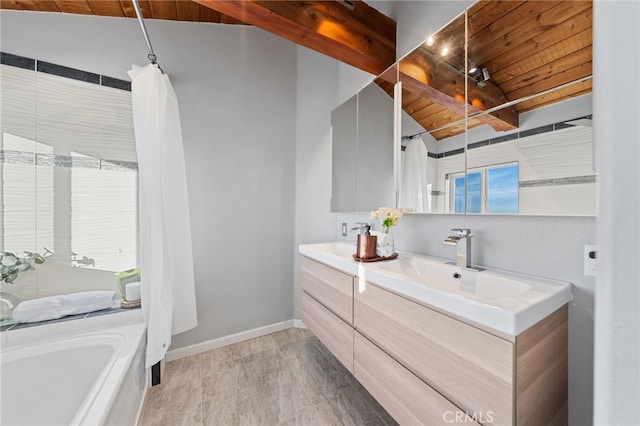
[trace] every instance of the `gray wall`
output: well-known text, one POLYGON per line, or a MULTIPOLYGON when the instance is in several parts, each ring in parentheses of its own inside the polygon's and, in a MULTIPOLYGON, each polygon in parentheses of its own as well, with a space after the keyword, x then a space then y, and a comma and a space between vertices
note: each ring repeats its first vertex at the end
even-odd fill
MULTIPOLYGON (((330 111, 339 105, 338 63, 334 60, 298 45, 297 107, 298 111, 296 126, 296 189, 295 212, 295 245, 292 249, 297 253, 297 246, 302 243, 331 241, 334 237, 335 214, 330 213, 331 183, 331 130, 330 111)), ((301 288, 298 280, 299 264, 299 256, 295 255, 294 314, 296 318, 301 318, 301 288)))
MULTIPOLYGON (((290 319, 293 315, 293 259, 296 98, 296 46, 291 43, 253 27, 182 23, 163 21, 146 21, 161 66, 171 78, 180 104, 190 202, 199 327, 174 338, 172 349, 290 319)), ((1 47, 3 51, 124 79, 131 64, 146 65, 146 47, 136 20, 47 13, 27 13, 2 10, 1 16, 1 47)))

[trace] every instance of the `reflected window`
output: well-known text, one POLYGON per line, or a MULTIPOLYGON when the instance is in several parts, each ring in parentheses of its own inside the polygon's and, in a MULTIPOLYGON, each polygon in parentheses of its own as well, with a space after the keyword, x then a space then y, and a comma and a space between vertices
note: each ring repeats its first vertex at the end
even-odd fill
POLYGON ((464 176, 460 176, 453 179, 454 185, 454 189, 453 193, 455 194, 454 199, 454 213, 464 213, 465 211, 465 178, 464 176))
POLYGON ((474 172, 472 173, 468 173, 468 187, 467 191, 468 207, 467 213, 482 213, 482 203, 483 199, 482 194, 482 174, 479 172, 474 172))
POLYGON ((4 132, 1 146, 3 156, 0 165, 0 192, 2 200, 2 237, 0 244, 2 250, 17 252, 25 250, 35 250, 39 252, 55 252, 58 258, 70 256, 70 267, 87 267, 114 272, 137 267, 138 243, 137 163, 133 162, 103 160, 73 152, 70 156, 53 154, 52 147, 4 132))
POLYGON ((452 186, 451 191, 454 195, 452 209, 454 213, 499 213, 503 214, 518 213, 519 209, 519 167, 517 163, 506 164, 488 166, 471 169, 467 174, 459 173, 450 176, 449 181, 452 186), (467 183, 465 200, 465 183, 467 183))
POLYGON ((519 183, 518 164, 492 168, 487 170, 487 213, 518 213, 518 193, 519 183))

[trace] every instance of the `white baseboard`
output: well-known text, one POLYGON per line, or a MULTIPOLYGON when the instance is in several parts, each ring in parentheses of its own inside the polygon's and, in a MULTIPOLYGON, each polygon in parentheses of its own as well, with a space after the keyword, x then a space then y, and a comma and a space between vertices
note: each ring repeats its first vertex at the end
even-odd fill
POLYGON ((189 356, 195 355, 204 352, 244 341, 294 327, 299 328, 306 328, 301 320, 293 319, 277 323, 218 338, 192 345, 167 351, 165 361, 172 361, 189 356))
POLYGON ((307 327, 303 322, 302 320, 298 319, 293 319, 293 327, 298 328, 307 329, 307 327))

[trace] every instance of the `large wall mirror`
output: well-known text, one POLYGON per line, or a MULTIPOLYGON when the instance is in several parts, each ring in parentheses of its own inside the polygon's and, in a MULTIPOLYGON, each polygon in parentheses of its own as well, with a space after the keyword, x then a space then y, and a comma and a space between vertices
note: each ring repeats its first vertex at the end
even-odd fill
POLYGON ((529 0, 524 2, 496 1, 479 1, 399 61, 402 86, 402 135, 403 155, 400 206, 417 213, 516 214, 539 215, 595 215, 595 178, 591 130, 592 16, 592 3, 588 1, 558 1, 542 2, 529 0))
MULTIPOLYGON (((402 106, 400 170, 396 174, 399 206, 413 213, 560 215, 595 215, 595 179, 591 131, 592 1, 510 1, 488 0, 474 4, 396 63, 397 79, 402 85, 401 97, 395 100, 402 106)), ((380 164, 358 161, 359 172, 380 164)), ((366 211, 356 205, 343 211, 366 211)), ((375 81, 390 83, 390 79, 379 78, 375 81)), ((392 89, 386 86, 385 91, 392 96, 392 89)))

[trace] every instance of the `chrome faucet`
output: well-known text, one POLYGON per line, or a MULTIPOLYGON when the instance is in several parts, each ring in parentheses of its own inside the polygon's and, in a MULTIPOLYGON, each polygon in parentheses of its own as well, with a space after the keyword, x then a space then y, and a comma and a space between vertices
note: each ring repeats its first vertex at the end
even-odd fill
POLYGON ((454 228, 450 231, 456 231, 457 235, 448 236, 443 242, 443 244, 448 245, 456 246, 457 253, 456 254, 456 265, 468 269, 472 269, 471 262, 471 229, 466 229, 454 228))

